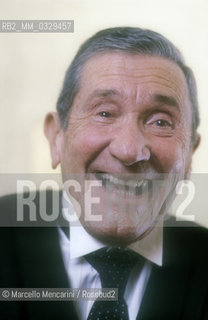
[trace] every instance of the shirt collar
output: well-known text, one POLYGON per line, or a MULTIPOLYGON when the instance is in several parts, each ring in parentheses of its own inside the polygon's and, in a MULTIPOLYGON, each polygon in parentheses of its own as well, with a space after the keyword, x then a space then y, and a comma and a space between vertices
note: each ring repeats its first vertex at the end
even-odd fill
MULTIPOLYGON (((136 252, 148 260, 162 267, 163 236, 163 227, 160 221, 160 225, 154 227, 150 233, 146 235, 143 239, 140 239, 135 242, 130 244, 128 248, 136 252)), ((70 248, 70 259, 78 258, 106 246, 107 245, 98 240, 88 233, 82 225, 78 219, 75 225, 70 225, 70 238, 69 242, 70 248)), ((70 200, 68 198, 67 201, 71 204, 70 200)), ((66 208, 66 202, 65 205, 66 208)))

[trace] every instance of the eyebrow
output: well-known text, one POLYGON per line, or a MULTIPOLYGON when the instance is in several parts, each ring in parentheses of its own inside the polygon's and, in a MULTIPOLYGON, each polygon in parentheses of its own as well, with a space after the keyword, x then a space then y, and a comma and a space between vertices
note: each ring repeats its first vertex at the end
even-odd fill
POLYGON ((89 100, 95 97, 106 97, 121 96, 119 92, 120 91, 118 91, 114 89, 98 89, 94 90, 89 96, 88 99, 89 100))
POLYGON ((153 96, 154 101, 159 104, 164 105, 172 106, 175 107, 179 108, 179 105, 177 101, 173 96, 169 96, 158 94, 157 94, 153 96))

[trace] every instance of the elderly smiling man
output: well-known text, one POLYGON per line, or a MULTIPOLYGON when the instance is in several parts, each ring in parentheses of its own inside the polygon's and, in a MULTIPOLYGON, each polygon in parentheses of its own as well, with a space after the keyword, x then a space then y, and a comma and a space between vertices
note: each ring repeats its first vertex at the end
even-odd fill
MULTIPOLYGON (((183 57, 173 44, 161 35, 152 31, 135 28, 124 27, 103 30, 94 35, 82 45, 67 71, 63 87, 57 105, 57 112, 49 113, 45 120, 45 132, 50 144, 53 169, 60 164, 63 178, 66 187, 62 197, 62 204, 64 208, 72 206, 80 221, 69 228, 47 228, 16 231, 15 237, 24 247, 20 253, 14 250, 7 265, 8 271, 2 270, 7 276, 12 273, 12 280, 3 280, 4 287, 21 287, 118 288, 118 299, 114 301, 99 301, 79 300, 75 302, 28 302, 6 309, 4 304, 4 313, 10 320, 14 314, 17 319, 36 319, 41 316, 47 319, 86 319, 90 320, 119 319, 155 319, 208 319, 207 302, 208 285, 207 232, 198 226, 180 223, 180 228, 176 223, 170 227, 161 227, 162 218, 175 197, 175 189, 178 182, 189 177, 192 155, 199 143, 197 129, 199 121, 196 89, 194 77, 190 68, 186 66, 183 57), (89 189, 94 200, 89 209, 87 196, 89 189), (28 243, 24 244, 22 233, 30 239, 28 243), (77 181, 73 186, 68 181, 77 181)), ((8 207, 8 200, 3 200, 4 208, 8 207)))

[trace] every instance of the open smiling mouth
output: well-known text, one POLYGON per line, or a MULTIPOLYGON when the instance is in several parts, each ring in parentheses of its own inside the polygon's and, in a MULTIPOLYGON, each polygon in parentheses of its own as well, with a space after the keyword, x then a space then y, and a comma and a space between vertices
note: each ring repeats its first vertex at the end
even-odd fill
POLYGON ((121 175, 117 176, 105 173, 95 173, 95 175, 96 179, 102 182, 102 186, 108 191, 114 192, 114 191, 119 194, 124 196, 127 195, 137 196, 147 192, 148 191, 152 188, 152 180, 144 179, 123 179, 122 180, 121 175))

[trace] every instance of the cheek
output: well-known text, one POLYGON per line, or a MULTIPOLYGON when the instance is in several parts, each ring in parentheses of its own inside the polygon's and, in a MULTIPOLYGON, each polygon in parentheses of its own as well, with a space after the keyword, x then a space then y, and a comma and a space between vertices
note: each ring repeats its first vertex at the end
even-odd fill
POLYGON ((97 154, 105 147, 106 143, 106 135, 100 130, 92 126, 86 125, 87 126, 83 126, 75 129, 72 128, 67 136, 66 143, 67 157, 73 161, 75 166, 80 166, 81 164, 84 166, 96 157, 97 154))
POLYGON ((185 162, 184 155, 185 151, 181 143, 177 141, 177 142, 172 143, 169 141, 170 142, 165 141, 167 142, 161 142, 157 144, 155 144, 155 146, 152 150, 153 158, 155 158, 157 162, 158 160, 161 167, 161 169, 160 167, 162 173, 167 173, 174 172, 176 173, 184 169, 185 162))

